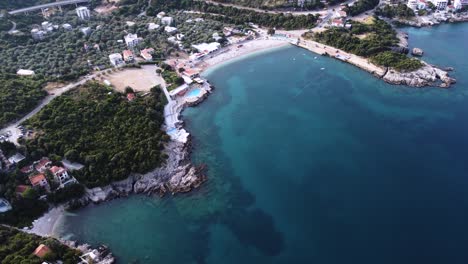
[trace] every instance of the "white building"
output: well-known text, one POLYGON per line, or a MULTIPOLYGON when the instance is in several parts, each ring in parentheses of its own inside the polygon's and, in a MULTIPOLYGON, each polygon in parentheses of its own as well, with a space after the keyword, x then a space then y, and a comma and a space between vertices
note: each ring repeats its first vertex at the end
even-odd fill
POLYGON ((448 0, 428 0, 434 4, 438 10, 445 10, 448 4, 448 0))
POLYGON ((223 38, 219 35, 220 34, 216 32, 212 34, 212 38, 216 41, 218 42, 218 41, 222 39, 223 38))
POLYGON ((132 34, 130 33, 124 37, 125 42, 127 46, 127 47, 132 48, 138 45, 139 41, 137 34, 132 34))
POLYGON ((125 64, 121 54, 119 53, 109 54, 109 59, 112 65, 116 67, 120 65, 125 64))
POLYGON ((66 23, 62 25, 62 28, 68 31, 71 31, 72 30, 72 26, 70 24, 66 23))
POLYGON ((427 8, 427 4, 426 0, 418 0, 417 9, 420 10, 425 9, 427 8))
POLYGON ((456 0, 452 3, 455 3, 453 4, 455 8, 456 9, 458 10, 468 6, 468 0, 456 0))
POLYGON ((217 50, 221 47, 221 44, 217 42, 212 42, 210 43, 202 43, 197 45, 193 45, 191 46, 199 51, 197 52, 203 53, 207 53, 205 54, 211 53, 217 50))
POLYGON ((161 23, 165 25, 169 25, 168 26, 172 25, 173 21, 173 18, 171 17, 164 17, 161 19, 161 23))
POLYGON ((90 12, 88 8, 86 7, 78 7, 77 9, 76 7, 76 12, 79 18, 84 20, 85 19, 89 19, 90 17, 90 12))
POLYGON ((53 25, 49 22, 47 21, 45 21, 41 23, 42 28, 45 30, 46 30, 53 25))
POLYGON ((55 181, 62 185, 69 180, 70 180, 70 177, 67 170, 65 168, 56 166, 53 166, 50 170, 51 172, 54 176, 55 181))
POLYGON ((166 33, 167 32, 168 34, 172 34, 177 32, 177 28, 168 26, 167 25, 164 29, 166 33))
POLYGON ((410 8, 414 10, 417 10, 418 6, 418 0, 408 0, 407 5, 410 8))
POLYGON ((43 31, 38 29, 32 29, 31 32, 32 38, 36 40, 40 40, 44 39, 46 32, 43 31))
POLYGON ((31 70, 20 69, 17 71, 17 75, 24 76, 30 76, 35 74, 35 72, 31 70))
POLYGON ((155 30, 159 28, 161 26, 155 23, 148 23, 148 30, 155 30))
POLYGON ((90 34, 91 34, 91 28, 89 27, 83 27, 85 28, 81 28, 80 31, 86 36, 90 34))

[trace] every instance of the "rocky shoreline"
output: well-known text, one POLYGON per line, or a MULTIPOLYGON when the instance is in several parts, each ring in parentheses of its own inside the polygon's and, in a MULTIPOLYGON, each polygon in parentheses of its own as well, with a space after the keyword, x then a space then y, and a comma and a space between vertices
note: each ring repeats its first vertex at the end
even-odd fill
POLYGON ((417 87, 434 86, 444 88, 448 88, 452 84, 456 83, 456 79, 449 77, 448 72, 438 68, 435 66, 423 62, 424 66, 419 69, 415 71, 409 72, 399 72, 395 70, 391 69, 387 69, 387 72, 381 77, 385 82, 396 85, 405 85, 413 87, 417 87))
MULTIPOLYGON (((164 165, 146 174, 132 174, 126 179, 114 182, 106 186, 87 189, 82 197, 68 202, 60 206, 51 209, 43 216, 35 221, 32 229, 25 229, 24 231, 41 236, 53 236, 52 231, 58 221, 64 210, 74 210, 88 205, 92 203, 97 204, 114 199, 123 197, 127 197, 132 194, 136 194, 157 195, 161 197, 168 193, 172 195, 179 193, 186 193, 198 187, 207 180, 206 173, 206 166, 202 165, 196 166, 192 164, 190 159, 191 149, 191 142, 189 137, 185 142, 174 140, 170 140, 165 146, 165 152, 168 157, 164 165), (44 226, 49 233, 45 233, 41 230, 44 226), (42 223, 38 223, 42 217, 42 223)), ((106 248, 105 252, 101 251, 102 245, 99 249, 94 249, 89 245, 85 244, 79 245, 74 241, 57 238, 64 244, 71 247, 79 250, 85 254, 90 254, 96 257, 93 263, 108 264, 115 263, 115 259, 110 251, 106 248)), ((211 91, 212 87, 208 84, 207 92, 195 100, 181 102, 177 102, 174 108, 176 111, 177 128, 183 131, 183 122, 179 120, 180 113, 187 107, 198 105, 207 97, 211 91)))
MULTIPOLYGON (((207 178, 205 173, 206 167, 203 165, 195 166, 190 162, 191 144, 190 137, 186 143, 172 140, 167 143, 165 148, 165 152, 168 156, 165 165, 150 172, 145 174, 132 174, 127 179, 111 183, 106 186, 87 189, 85 195, 78 199, 69 202, 68 208, 73 209, 85 206, 91 203, 99 203, 121 197, 126 197, 132 194, 144 194, 151 195, 156 194, 162 197, 168 193, 173 195, 179 193, 185 193, 199 187, 207 178)), ((181 107, 176 107, 178 117, 185 107, 197 105, 207 97, 207 93, 195 101, 178 105, 181 107)), ((179 122, 180 129, 184 125, 179 122)))

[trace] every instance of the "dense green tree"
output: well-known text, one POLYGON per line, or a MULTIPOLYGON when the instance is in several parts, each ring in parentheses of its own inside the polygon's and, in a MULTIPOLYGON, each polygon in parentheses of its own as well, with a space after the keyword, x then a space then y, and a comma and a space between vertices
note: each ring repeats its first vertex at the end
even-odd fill
POLYGON ((74 264, 80 261, 79 257, 80 252, 74 249, 68 247, 62 244, 58 241, 54 239, 41 237, 31 234, 25 233, 9 227, 4 226, 0 226, 0 263, 5 264, 39 264, 46 260, 54 263, 59 260, 63 261, 64 264, 74 264), (44 244, 52 250, 52 254, 49 255, 43 260, 32 254, 34 251, 40 244, 44 244))
POLYGON ((357 0, 357 1, 352 4, 354 5, 348 5, 346 8, 346 12, 349 14, 347 15, 356 16, 360 14, 373 9, 379 4, 379 0, 357 0))
POLYGON ((411 59, 404 55, 391 52, 392 47, 398 46, 399 40, 396 36, 396 32, 389 24, 382 20, 375 17, 373 23, 369 24, 364 24, 357 22, 352 22, 352 29, 338 28, 332 28, 326 31, 313 34, 307 33, 303 36, 306 38, 313 38, 314 40, 360 56, 371 58, 372 62, 378 65, 389 67, 393 67, 398 70, 402 71, 407 70, 414 70, 419 68, 423 65, 418 59, 411 59))
POLYGON ((399 17, 402 18, 410 18, 415 16, 415 15, 414 11, 405 4, 398 4, 397 6, 385 5, 376 9, 376 15, 389 18, 399 17))
POLYGON ((19 118, 34 108, 38 104, 41 99, 45 97, 46 93, 42 88, 44 82, 42 79, 35 77, 20 77, 10 74, 0 74, 0 127, 2 127, 9 122, 19 118))
POLYGON ((54 153, 60 156, 64 155, 74 161, 82 163, 86 166, 80 171, 74 173, 75 177, 82 183, 90 187, 103 185, 128 177, 131 172, 144 173, 164 163, 162 152, 167 135, 160 129, 164 121, 163 114, 163 108, 166 103, 164 95, 160 89, 152 89, 149 96, 128 102, 123 94, 115 92, 109 94, 109 90, 100 84, 91 82, 80 88, 57 98, 29 121, 29 127, 45 132, 39 136, 26 142, 27 148, 30 153, 44 149, 48 154, 54 153))

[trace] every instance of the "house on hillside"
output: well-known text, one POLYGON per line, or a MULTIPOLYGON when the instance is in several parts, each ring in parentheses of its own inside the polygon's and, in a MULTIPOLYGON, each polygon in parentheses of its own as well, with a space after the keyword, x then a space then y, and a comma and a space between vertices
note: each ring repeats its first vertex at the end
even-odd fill
POLYGON ((47 190, 48 192, 50 189, 50 187, 48 182, 44 174, 39 174, 30 176, 29 177, 30 182, 33 187, 41 187, 47 190))
POLYGON ((70 175, 69 175, 67 170, 65 168, 57 166, 53 166, 50 170, 50 171, 53 175, 56 182, 60 184, 61 186, 65 183, 71 179, 70 175))
POLYGON ((110 62, 113 66, 117 67, 125 63, 123 59, 121 54, 119 53, 113 53, 115 54, 110 54, 109 57, 110 62))
POLYGON ((171 17, 165 17, 161 18, 161 23, 165 25, 170 26, 173 24, 173 18, 171 17))
POLYGON ((40 160, 35 162, 34 165, 34 169, 39 172, 42 173, 43 173, 49 168, 52 163, 48 158, 44 157, 40 160))
POLYGON ((146 48, 148 49, 144 49, 140 51, 140 56, 146 60, 147 61, 152 61, 153 57, 152 59, 152 54, 154 53, 154 49, 152 48, 146 48))
POLYGON ((41 244, 35 249, 36 250, 32 253, 36 256, 42 259, 43 258, 47 256, 47 255, 52 253, 52 250, 50 248, 43 244, 41 244))
POLYGON ((132 48, 138 45, 140 41, 140 38, 138 38, 137 34, 132 34, 130 33, 124 37, 125 42, 127 46, 127 47, 132 48))
POLYGON ((343 19, 339 18, 335 19, 333 19, 331 25, 331 26, 336 27, 344 27, 345 23, 344 23, 343 19))
POLYGON ((169 26, 166 26, 164 29, 166 33, 171 34, 173 34, 177 32, 178 31, 177 28, 169 26))
POLYGON ((123 57, 124 61, 128 63, 129 62, 133 62, 134 60, 134 56, 132 51, 130 50, 124 50, 123 53, 123 57))

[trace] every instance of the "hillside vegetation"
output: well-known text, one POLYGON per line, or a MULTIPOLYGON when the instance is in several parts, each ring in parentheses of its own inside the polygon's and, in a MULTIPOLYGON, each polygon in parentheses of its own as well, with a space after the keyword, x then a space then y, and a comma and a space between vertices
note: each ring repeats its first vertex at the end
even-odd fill
POLYGON ((111 91, 97 83, 89 83, 84 86, 57 98, 29 121, 28 125, 39 132, 39 136, 26 142, 27 149, 32 157, 36 158, 46 155, 64 157, 70 160, 79 162, 85 165, 83 169, 74 173, 75 177, 82 183, 89 187, 100 186, 128 177, 130 173, 144 173, 161 165, 165 161, 166 155, 162 153, 167 136, 161 129, 163 122, 163 110, 166 100, 160 88, 153 88, 148 96, 138 98, 129 103, 124 94, 111 91))
POLYGON ((311 38, 318 42, 323 43, 354 54, 365 57, 370 58, 372 62, 378 65, 389 67, 393 67, 400 71, 413 71, 423 66, 419 60, 410 58, 405 55, 391 51, 392 47, 397 46, 399 42, 394 29, 386 22, 375 17, 371 24, 364 24, 357 22, 352 22, 352 29, 338 28, 332 28, 326 31, 314 34, 308 33, 303 36, 306 38, 311 38))
POLYGON ((79 262, 79 251, 70 248, 62 244, 58 241, 54 239, 41 237, 32 234, 28 234, 9 227, 1 226, 0 224, 0 263, 5 264, 37 264, 44 263, 44 261, 54 262, 58 260, 62 260, 64 264, 75 264, 79 262), (34 251, 40 244, 44 244, 52 250, 52 253, 46 255, 44 259, 42 259, 32 254, 34 251))
POLYGON ((178 0, 152 0, 150 6, 147 11, 147 15, 156 15, 159 11, 176 10, 193 10, 201 12, 205 14, 203 17, 229 24, 242 25, 251 22, 260 26, 267 27, 274 27, 281 29, 291 30, 295 29, 312 28, 316 23, 317 17, 313 15, 302 15, 294 16, 290 14, 274 14, 236 8, 234 7, 218 5, 195 0, 186 0, 182 1, 178 0))
POLYGON ((10 74, 0 74, 0 127, 1 127, 14 120, 19 118, 33 109, 38 104, 40 100, 46 96, 46 92, 42 90, 42 88, 44 81, 39 78, 27 77, 20 77, 10 74))

